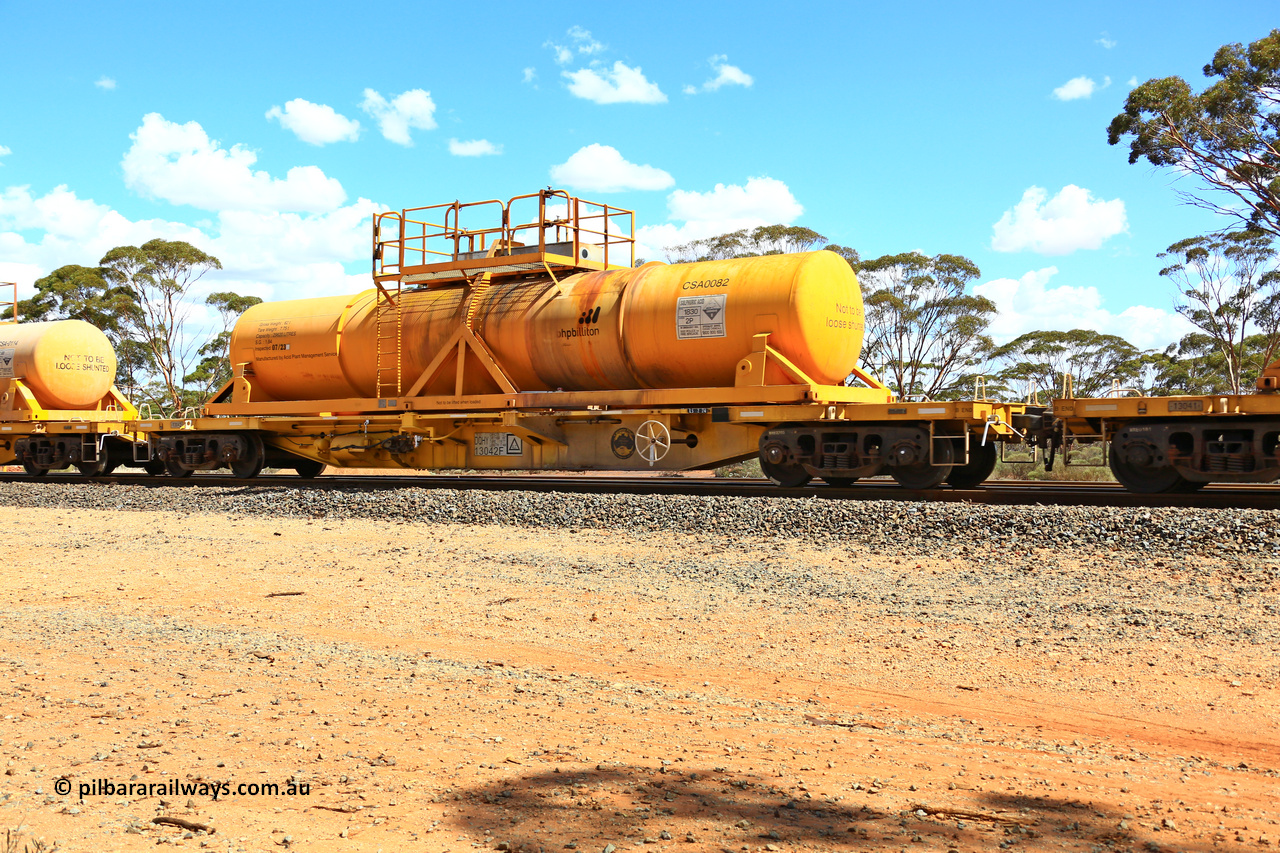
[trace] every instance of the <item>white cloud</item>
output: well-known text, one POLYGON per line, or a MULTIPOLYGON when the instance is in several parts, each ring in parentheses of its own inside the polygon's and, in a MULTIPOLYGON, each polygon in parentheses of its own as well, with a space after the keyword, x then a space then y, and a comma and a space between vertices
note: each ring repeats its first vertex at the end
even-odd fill
POLYGON ((273 106, 266 114, 266 119, 277 119, 283 127, 291 131, 302 141, 315 145, 322 145, 340 141, 357 141, 360 130, 359 122, 345 117, 327 105, 317 104, 299 98, 288 101, 282 110, 279 106, 273 106))
POLYGON ((757 219, 774 223, 788 223, 803 214, 803 209, 783 181, 765 177, 751 177, 744 186, 718 184, 710 191, 705 193, 677 190, 668 197, 668 206, 671 218, 689 221, 735 219, 757 219))
POLYGON ((741 229, 773 224, 790 224, 802 214, 804 209, 783 181, 765 177, 751 177, 744 186, 718 184, 708 192, 676 190, 668 196, 669 222, 657 225, 643 226, 637 229, 637 257, 650 260, 665 256, 664 248, 741 229))
POLYGON ((202 234, 191 226, 160 220, 131 221, 109 207, 78 196, 64 184, 40 196, 33 195, 28 186, 9 186, 0 193, 0 254, 8 263, 7 280, 16 280, 23 287, 29 287, 34 280, 63 265, 71 263, 94 265, 109 249, 122 245, 137 245, 157 237, 203 243, 202 234))
POLYGON ((154 238, 187 241, 219 258, 224 269, 210 273, 202 281, 203 292, 226 290, 278 299, 353 292, 370 286, 368 274, 348 276, 343 264, 367 258, 371 215, 385 208, 366 199, 320 214, 302 214, 290 212, 229 210, 218 212, 216 220, 197 227, 161 219, 132 221, 107 206, 80 197, 63 185, 39 197, 26 186, 16 186, 0 191, 0 258, 0 280, 18 281, 22 295, 30 294, 33 281, 67 263, 94 265, 111 247, 141 244, 154 238))
POLYGON ((448 145, 450 154, 456 156, 471 157, 489 155, 497 155, 502 153, 502 146, 494 144, 484 139, 461 141, 450 138, 448 145))
POLYGON ((1110 38, 1107 32, 1105 30, 1096 41, 1095 39, 1095 44, 1099 45, 1105 49, 1110 50, 1117 46, 1118 42, 1110 38))
POLYGON ((590 55, 602 52, 606 46, 594 39, 589 31, 579 26, 575 25, 568 30, 568 34, 574 42, 574 47, 579 54, 590 55))
MULTIPOLYGON (((19 287, 19 298, 26 298, 28 294, 33 292, 32 284, 38 279, 44 276, 48 271, 39 266, 34 264, 0 261, 0 282, 17 283, 19 287)), ((0 232, 0 247, 4 244, 6 235, 0 232)), ((11 311, 5 317, 12 317, 11 311)))
POLYGON ((166 120, 159 113, 149 113, 132 137, 133 143, 122 162, 126 186, 144 196, 208 210, 243 210, 320 212, 337 208, 347 197, 339 181, 328 177, 316 166, 291 167, 284 179, 274 178, 264 171, 254 171, 250 168, 258 158, 254 152, 238 144, 226 149, 210 138, 199 124, 193 121, 181 125, 166 120))
POLYGON ((691 85, 685 85, 682 90, 684 94, 689 95, 694 95, 698 93, 698 87, 691 85))
POLYGON ((409 129, 433 130, 438 126, 434 118, 435 105, 428 92, 421 89, 407 90, 389 101, 372 88, 366 88, 360 108, 376 119, 383 136, 390 141, 405 146, 413 145, 409 129))
POLYGON ((1098 87, 1097 82, 1086 76, 1081 76, 1072 79, 1053 90, 1053 96, 1062 101, 1067 101, 1091 97, 1098 87))
POLYGON ((161 218, 133 221, 108 206, 80 197, 65 185, 39 195, 26 186, 9 186, 0 192, 0 280, 17 280, 23 297, 30 294, 32 281, 68 263, 93 265, 114 246, 139 245, 154 238, 187 241, 219 258, 224 268, 205 275, 196 298, 219 289, 277 299, 356 292, 372 285, 367 272, 349 276, 344 265, 354 262, 366 270, 372 214, 387 208, 363 197, 347 204, 340 184, 313 167, 292 168, 284 181, 250 169, 256 155, 236 145, 227 150, 208 138, 197 122, 177 125, 154 113, 145 117, 124 160, 126 183, 147 195, 176 204, 192 204, 215 212, 194 226, 161 218))
POLYGON ((1178 340, 1192 328, 1178 313, 1142 305, 1135 305, 1116 313, 1105 308, 1103 298, 1096 287, 1046 286, 1059 271, 1054 266, 1028 272, 1018 279, 999 279, 977 285, 973 293, 995 301, 999 311, 988 330, 999 343, 1004 343, 1024 333, 1039 330, 1067 331, 1078 328, 1116 335, 1141 348, 1162 348, 1178 340))
POLYGON ((645 78, 640 67, 630 68, 620 61, 616 61, 611 70, 598 71, 591 68, 562 72, 563 76, 570 80, 569 89, 573 95, 600 104, 629 103, 666 103, 667 97, 657 85, 645 78))
POLYGON ((573 60, 575 53, 588 56, 603 52, 607 47, 592 37, 590 32, 580 26, 575 25, 566 32, 572 43, 567 46, 548 40, 543 46, 552 50, 555 63, 562 65, 567 65, 573 60))
MULTIPOLYGON (((709 58, 709 64, 716 73, 715 77, 703 84, 702 89, 706 91, 715 91, 726 85, 738 85, 746 87, 752 86, 754 82, 753 77, 743 71, 739 67, 728 64, 726 55, 716 55, 709 58)), ((689 94, 692 87, 686 87, 685 91, 689 94)))
POLYGON ((371 286, 368 273, 348 277, 343 266, 346 262, 367 260, 372 216, 387 208, 361 197, 348 205, 321 214, 307 215, 285 212, 223 211, 209 231, 216 231, 207 249, 222 260, 225 270, 214 279, 234 279, 242 281, 257 294, 265 286, 274 298, 290 298, 351 292, 371 286))
POLYGON ((594 143, 578 150, 564 163, 553 166, 549 172, 555 183, 581 190, 596 192, 615 192, 629 190, 660 190, 670 187, 674 182, 672 176, 663 170, 649 165, 639 165, 626 161, 618 150, 610 146, 594 143))
POLYGON ((117 88, 117 81, 114 79, 104 75, 95 81, 94 85, 105 90, 113 90, 117 88))
POLYGON ((1089 190, 1073 185, 1067 185, 1050 199, 1043 188, 1032 186, 1025 191, 1019 203, 1005 212, 993 227, 992 249, 1003 252, 1030 251, 1048 255, 1068 254, 1080 249, 1096 249, 1109 238, 1128 229, 1124 202, 1119 199, 1108 201, 1094 198, 1089 190))
POLYGON ((1131 89, 1139 85, 1139 81, 1136 76, 1132 76, 1127 82, 1127 84, 1131 89))
POLYGON ((522 82, 526 84, 533 83, 536 78, 536 69, 533 67, 527 67, 523 69, 522 82))
POLYGON ((0 157, 6 156, 12 153, 11 149, 4 145, 0 145, 0 157))

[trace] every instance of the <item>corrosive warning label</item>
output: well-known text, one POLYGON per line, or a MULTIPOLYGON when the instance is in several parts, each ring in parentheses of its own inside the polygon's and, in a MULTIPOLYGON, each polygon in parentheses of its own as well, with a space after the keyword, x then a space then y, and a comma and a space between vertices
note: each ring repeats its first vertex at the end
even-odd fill
POLYGON ((696 338, 725 337, 725 307, 727 294, 679 297, 677 301, 677 338, 682 340, 696 338))
POLYGON ((0 350, 0 378, 14 378, 14 369, 13 365, 16 351, 15 348, 4 348, 0 350))
POLYGON ((519 436, 509 433, 477 433, 474 437, 474 456, 522 456, 524 451, 523 442, 519 436))

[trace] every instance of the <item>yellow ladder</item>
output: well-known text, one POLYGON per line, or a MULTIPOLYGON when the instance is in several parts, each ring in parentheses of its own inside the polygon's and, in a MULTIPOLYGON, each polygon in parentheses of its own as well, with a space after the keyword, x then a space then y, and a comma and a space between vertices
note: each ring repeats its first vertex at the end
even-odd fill
POLYGON ((403 313, 401 280, 397 278, 392 282, 375 281, 376 287, 374 308, 376 336, 376 396, 380 399, 399 397, 402 392, 402 345, 403 313))

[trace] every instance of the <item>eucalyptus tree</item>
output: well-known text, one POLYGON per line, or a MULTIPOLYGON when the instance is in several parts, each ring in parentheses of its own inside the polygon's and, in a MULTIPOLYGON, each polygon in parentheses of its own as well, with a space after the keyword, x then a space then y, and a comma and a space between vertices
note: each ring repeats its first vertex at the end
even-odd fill
POLYGON ((716 260, 807 251, 819 243, 825 243, 827 239, 817 232, 804 227, 776 224, 747 229, 743 229, 664 248, 668 260, 674 263, 716 260))
POLYGON ((1141 389, 1153 354, 1140 350, 1122 337, 1085 329, 1075 329, 1067 331, 1031 331, 992 351, 992 360, 1003 367, 996 376, 1005 388, 1036 390, 1047 393, 1051 398, 1061 394, 1068 374, 1072 377, 1071 386, 1075 397, 1104 397, 1115 384, 1141 389))
POLYGON ((207 394, 215 392, 231 379, 233 370, 229 358, 229 347, 232 329, 236 321, 245 310, 264 301, 256 296, 244 296, 231 292, 215 292, 206 297, 205 304, 217 310, 222 323, 222 330, 213 335, 197 352, 203 358, 193 371, 184 377, 184 383, 195 385, 207 394))
POLYGON ((1152 165, 1197 177, 1203 186, 1198 190, 1180 192, 1185 201, 1235 219, 1250 229, 1280 236, 1280 28, 1247 46, 1235 42, 1219 48, 1202 72, 1214 82, 1198 94, 1179 76, 1151 79, 1133 89, 1127 96, 1124 111, 1112 119, 1107 132, 1110 145, 1128 139, 1130 164, 1144 158, 1152 165))
POLYGON ((879 375, 900 397, 921 396, 928 398, 956 395, 987 358, 994 345, 986 331, 997 310, 992 300, 966 292, 968 287, 981 275, 978 266, 964 256, 943 254, 930 257, 915 251, 854 263, 862 287, 867 327, 860 363, 868 370, 879 375))
MULTIPOLYGON (((1280 270, 1276 269, 1277 255, 1270 235, 1256 230, 1188 238, 1177 242, 1158 256, 1174 262, 1160 271, 1179 289, 1178 312, 1192 324, 1217 353, 1227 393, 1239 394, 1251 374, 1275 359, 1280 349, 1280 270), (1251 350, 1253 358, 1261 360, 1261 366, 1248 367, 1251 350), (1256 338, 1256 347, 1248 343, 1250 338, 1256 338)), ((1202 342, 1193 344, 1203 349, 1202 342)))
POLYGON ((128 315, 126 329, 130 336, 144 347, 159 385, 156 402, 177 410, 190 401, 183 398, 183 380, 197 359, 196 335, 188 326, 193 307, 189 298, 190 289, 209 270, 222 268, 219 260, 186 242, 154 239, 139 247, 125 246, 113 248, 99 261, 104 276, 113 286, 126 290, 136 304, 136 310, 128 315))

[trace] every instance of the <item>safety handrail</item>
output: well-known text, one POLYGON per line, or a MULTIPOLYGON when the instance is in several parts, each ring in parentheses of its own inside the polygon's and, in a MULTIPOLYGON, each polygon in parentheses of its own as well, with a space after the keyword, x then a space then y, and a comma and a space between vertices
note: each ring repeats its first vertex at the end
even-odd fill
POLYGON ((0 299, 0 306, 12 307, 12 321, 6 318, 0 319, 0 324, 19 323, 17 287, 17 282, 0 282, 0 288, 10 288, 12 295, 10 299, 0 299))
POLYGON ((584 258, 583 245, 598 246, 605 266, 614 265, 621 251, 629 254, 628 266, 635 264, 634 211, 572 197, 564 190, 549 189, 517 196, 504 203, 495 199, 472 202, 450 202, 375 214, 373 225, 373 270, 375 276, 399 275, 407 268, 461 261, 464 254, 474 258, 482 252, 512 254, 511 248, 535 246, 539 254, 547 254, 549 242, 570 242, 575 263, 584 258), (471 226, 476 211, 497 206, 498 224, 471 226), (536 220, 514 222, 515 215, 531 200, 537 199, 536 220))

